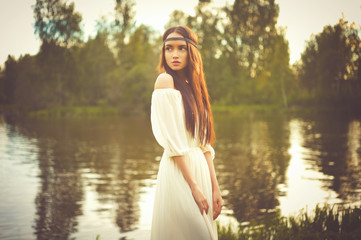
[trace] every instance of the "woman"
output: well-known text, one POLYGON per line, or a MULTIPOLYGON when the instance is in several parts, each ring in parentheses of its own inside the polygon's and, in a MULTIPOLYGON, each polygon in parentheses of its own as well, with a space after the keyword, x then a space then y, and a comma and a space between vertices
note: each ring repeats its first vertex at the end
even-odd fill
POLYGON ((157 78, 152 96, 151 115, 152 130, 157 141, 164 149, 158 172, 152 223, 151 240, 189 240, 218 239, 215 220, 221 212, 222 204, 222 199, 213 164, 214 151, 210 144, 214 143, 215 135, 213 128, 213 121, 200 53, 197 48, 198 41, 194 32, 184 25, 168 28, 163 35, 163 45, 159 67, 160 74, 157 78))

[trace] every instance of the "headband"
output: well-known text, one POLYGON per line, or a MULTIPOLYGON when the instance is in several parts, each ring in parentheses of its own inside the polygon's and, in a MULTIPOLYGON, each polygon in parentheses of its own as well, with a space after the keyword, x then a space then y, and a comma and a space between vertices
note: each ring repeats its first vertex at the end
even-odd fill
POLYGON ((171 37, 173 38, 168 38, 165 40, 164 40, 163 44, 165 44, 165 42, 173 40, 183 40, 191 44, 196 48, 198 48, 196 44, 191 40, 187 38, 177 37, 171 37))

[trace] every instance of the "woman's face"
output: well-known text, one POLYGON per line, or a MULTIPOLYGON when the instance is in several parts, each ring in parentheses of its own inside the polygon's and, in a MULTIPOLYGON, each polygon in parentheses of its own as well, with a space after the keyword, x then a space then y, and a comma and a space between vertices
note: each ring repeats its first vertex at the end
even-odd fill
MULTIPOLYGON (((175 71, 183 70, 187 65, 188 63, 188 53, 186 41, 182 40, 172 40, 165 42, 165 58, 166 62, 171 69, 175 71)), ((184 37, 180 34, 175 32, 168 34, 167 39, 170 38, 179 37, 183 38, 184 37)))

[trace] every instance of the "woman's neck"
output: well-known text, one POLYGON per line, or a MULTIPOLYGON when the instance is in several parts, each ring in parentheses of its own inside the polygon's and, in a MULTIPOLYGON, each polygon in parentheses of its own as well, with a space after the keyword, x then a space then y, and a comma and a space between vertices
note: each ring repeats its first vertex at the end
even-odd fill
POLYGON ((176 73, 179 78, 186 82, 188 82, 188 80, 186 74, 184 70, 179 70, 181 71, 177 71, 176 73))

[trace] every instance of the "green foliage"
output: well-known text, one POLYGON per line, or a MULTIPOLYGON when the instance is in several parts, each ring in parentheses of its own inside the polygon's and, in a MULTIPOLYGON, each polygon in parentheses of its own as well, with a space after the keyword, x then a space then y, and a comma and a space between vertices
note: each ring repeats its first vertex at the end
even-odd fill
POLYGON ((238 239, 237 237, 237 233, 233 231, 231 224, 230 223, 227 227, 225 226, 220 225, 220 224, 217 220, 216 224, 217 222, 218 239, 221 240, 231 240, 238 239))
POLYGON ((358 33, 359 31, 354 24, 349 25, 346 21, 340 19, 339 23, 333 26, 325 26, 322 32, 314 36, 310 39, 302 56, 302 64, 299 70, 299 77, 303 85, 310 91, 314 91, 315 101, 328 104, 333 103, 338 103, 343 104, 347 103, 352 104, 361 100, 361 77, 360 73, 361 65, 361 40, 358 33))
POLYGON ((33 7, 34 11, 35 23, 35 33, 39 35, 40 39, 44 42, 57 42, 61 44, 67 44, 72 42, 76 42, 79 40, 81 32, 80 25, 82 18, 80 14, 74 11, 74 2, 68 4, 62 0, 37 0, 33 7))
POLYGON ((289 60, 288 43, 285 39, 284 32, 280 31, 280 33, 275 33, 269 40, 269 44, 273 47, 266 48, 265 52, 263 68, 257 78, 257 92, 260 92, 260 97, 259 97, 262 102, 270 101, 277 104, 283 103, 285 107, 288 107, 287 95, 286 90, 292 89, 294 83, 291 82, 294 80, 289 65, 289 60))
POLYGON ((232 6, 225 6, 225 12, 229 20, 224 26, 225 52, 232 56, 233 54, 237 65, 248 68, 250 77, 253 78, 261 71, 257 66, 262 66, 261 62, 262 62, 265 49, 273 47, 269 44, 269 40, 275 30, 275 25, 277 21, 279 9, 278 5, 272 0, 258 1, 260 0, 251 0, 247 1, 235 0, 232 6))
POLYGON ((95 105, 100 101, 107 99, 106 90, 109 72, 113 71, 116 67, 116 60, 111 50, 108 45, 107 39, 108 37, 107 33, 98 33, 94 39, 90 39, 81 47, 74 50, 73 57, 76 63, 75 67, 74 84, 71 90, 73 94, 75 103, 87 105, 95 105))
POLYGON ((257 220, 252 221, 248 224, 240 225, 238 232, 232 231, 232 226, 225 227, 217 224, 219 240, 242 239, 262 240, 269 239, 286 240, 290 239, 301 240, 310 240, 333 239, 346 240, 359 239, 361 236, 361 211, 360 207, 351 207, 339 210, 329 206, 321 207, 317 207, 312 215, 310 215, 306 212, 300 212, 299 216, 296 217, 292 216, 287 218, 280 215, 279 212, 269 215, 257 220))
MULTIPOLYGON (((274 0, 261 1, 257 0, 243 1, 237 0, 220 8, 213 7, 210 0, 198 1, 194 17, 176 9, 171 15, 167 27, 181 24, 189 26, 197 33, 208 87, 214 105, 219 109, 243 109, 245 105, 258 105, 262 108, 274 108, 314 104, 315 100, 319 103, 351 103, 355 105, 361 100, 361 43, 358 33, 359 29, 342 20, 336 26, 326 26, 323 32, 311 38, 302 56, 302 62, 290 67, 289 62, 289 49, 284 30, 276 26, 279 8, 274 0)), ((33 7, 35 20, 35 32, 43 42, 36 56, 25 55, 16 60, 9 55, 0 76, 0 104, 12 105, 22 111, 30 111, 77 106, 111 106, 126 111, 139 111, 149 110, 150 97, 156 77, 156 68, 159 58, 161 44, 159 35, 148 26, 135 26, 134 0, 115 0, 113 21, 103 19, 97 22, 98 34, 85 41, 81 42, 80 14, 75 12, 73 3, 68 3, 64 0, 37 0, 33 7)))
POLYGON ((16 80, 18 73, 16 70, 17 63, 15 59, 11 56, 9 55, 5 63, 5 69, 3 73, 2 82, 2 88, 1 88, 3 91, 1 95, 2 97, 2 103, 9 104, 13 102, 14 100, 14 96, 16 84, 16 80))
POLYGON ((29 112, 28 116, 35 117, 73 117, 82 116, 80 117, 89 116, 97 116, 114 115, 127 114, 127 112, 123 112, 119 109, 115 107, 109 106, 73 106, 69 107, 54 107, 47 109, 40 110, 34 111, 29 112))
POLYGON ((159 53, 154 46, 156 37, 149 27, 142 25, 134 29, 134 20, 133 1, 116 1, 115 13, 116 20, 113 26, 107 26, 106 20, 99 21, 97 26, 98 30, 97 35, 77 44, 67 44, 78 39, 80 15, 74 12, 74 3, 67 4, 60 0, 44 1, 38 0, 34 7, 34 13, 36 20, 36 31, 43 41, 39 52, 36 56, 24 55, 17 60, 10 56, 0 77, 0 100, 2 104, 14 104, 19 111, 30 112, 36 116, 53 116, 110 114, 139 111, 143 111, 149 107, 149 101, 156 75, 155 70, 159 53), (114 41, 114 37, 123 37, 114 41), (69 28, 63 27, 66 22, 69 28))
POLYGON ((145 64, 136 64, 133 68, 126 72, 120 68, 114 71, 109 75, 108 92, 108 96, 110 96, 110 102, 119 106, 126 111, 134 110, 135 111, 142 111, 146 110, 149 105, 149 101, 153 87, 153 83, 156 76, 155 71, 149 66, 145 64))
POLYGON ((114 38, 115 46, 119 59, 123 55, 127 54, 127 51, 123 51, 125 50, 126 41, 135 25, 134 19, 135 17, 135 13, 133 9, 136 3, 132 0, 116 0, 115 9, 115 19, 114 24, 112 27, 112 33, 114 38))
POLYGON ((4 103, 6 99, 5 92, 5 79, 4 75, 1 71, 1 68, 0 71, 0 106, 2 102, 3 103, 4 103))
POLYGON ((144 111, 149 105, 150 96, 153 89, 153 84, 156 78, 156 72, 157 56, 159 53, 154 50, 155 48, 152 44, 152 31, 147 27, 141 24, 129 37, 129 42, 123 47, 122 54, 118 55, 118 59, 119 65, 109 73, 107 77, 106 90, 107 99, 109 103, 118 105, 121 109, 129 111, 131 109, 137 111, 144 111))

